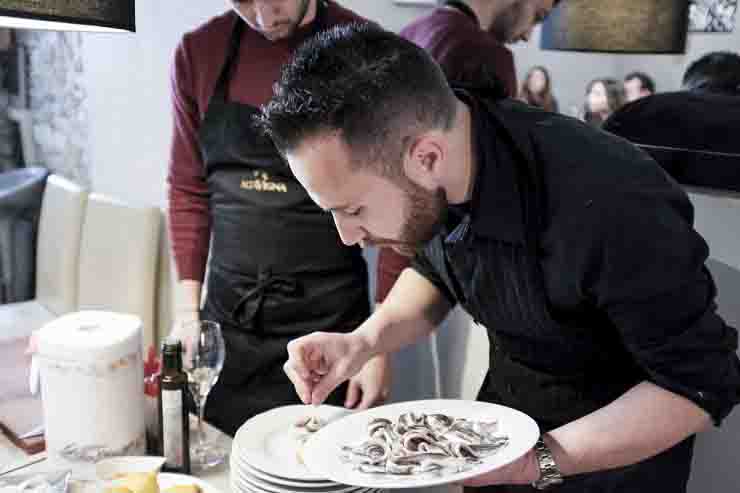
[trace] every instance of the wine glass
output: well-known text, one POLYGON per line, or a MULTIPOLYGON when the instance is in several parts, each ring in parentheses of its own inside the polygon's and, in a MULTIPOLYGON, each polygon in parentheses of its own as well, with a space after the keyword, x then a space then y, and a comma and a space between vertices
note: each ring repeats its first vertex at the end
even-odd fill
POLYGON ((193 442, 190 452, 191 456, 191 466, 195 469, 207 469, 221 464, 225 459, 226 454, 223 448, 216 444, 207 442, 203 424, 203 419, 207 398, 210 391, 217 382, 225 360, 225 346, 220 326, 217 322, 205 320, 188 322, 185 327, 186 333, 192 335, 193 339, 186 342, 186 353, 183 359, 183 367, 188 376, 188 384, 195 406, 198 417, 197 438, 193 442))

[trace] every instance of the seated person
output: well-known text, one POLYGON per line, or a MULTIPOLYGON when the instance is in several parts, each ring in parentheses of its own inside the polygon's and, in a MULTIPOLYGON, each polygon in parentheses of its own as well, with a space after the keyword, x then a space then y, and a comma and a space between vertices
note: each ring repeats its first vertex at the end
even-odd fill
POLYGON ((552 87, 550 74, 545 67, 539 66, 534 66, 528 72, 522 85, 519 95, 519 99, 533 106, 539 107, 547 111, 554 112, 558 112, 558 103, 552 93, 552 87))
POLYGON ((655 84, 652 78, 643 72, 635 71, 637 72, 632 72, 625 76, 623 85, 624 89, 626 102, 632 102, 644 97, 645 97, 655 94, 655 84))
POLYGON ((679 182, 688 185, 729 190, 740 191, 740 140, 736 139, 740 130, 740 55, 724 52, 714 52, 704 56, 690 65, 683 77, 682 91, 663 93, 650 96, 629 104, 613 114, 604 124, 604 129, 640 145, 670 174, 679 182))
POLYGON ((619 109, 624 103, 624 93, 622 85, 614 79, 610 78, 599 78, 591 81, 588 85, 586 91, 586 101, 584 106, 582 119, 586 122, 598 127, 615 111, 619 109))

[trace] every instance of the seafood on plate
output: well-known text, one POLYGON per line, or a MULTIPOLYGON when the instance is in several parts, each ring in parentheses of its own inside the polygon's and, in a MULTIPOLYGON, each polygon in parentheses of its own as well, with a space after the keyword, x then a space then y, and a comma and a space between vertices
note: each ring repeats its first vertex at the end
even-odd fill
POLYGON ((508 437, 499 433, 497 421, 477 421, 440 414, 403 413, 395 422, 384 418, 375 418, 368 423, 366 437, 359 443, 342 447, 343 460, 361 472, 371 474, 383 474, 397 476, 408 476, 427 473, 437 475, 451 474, 465 471, 475 466, 507 445, 509 441, 508 437))

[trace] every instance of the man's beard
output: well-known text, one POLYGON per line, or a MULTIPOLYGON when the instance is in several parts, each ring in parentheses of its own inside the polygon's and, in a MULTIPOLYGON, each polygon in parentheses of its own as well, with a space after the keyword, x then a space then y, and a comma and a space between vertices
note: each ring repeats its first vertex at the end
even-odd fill
POLYGON ((395 240, 370 236, 365 239, 365 244, 388 247, 405 256, 412 257, 416 254, 417 250, 433 239, 436 234, 441 230, 446 220, 448 203, 444 189, 440 187, 433 191, 427 190, 406 179, 401 186, 406 193, 406 199, 404 215, 404 220, 399 238, 395 240))
POLYGON ((488 30, 500 43, 505 44, 514 41, 512 38, 514 34, 512 31, 519 23, 521 15, 522 17, 523 2, 517 1, 494 18, 488 30))
POLYGON ((263 30, 262 35, 269 41, 273 42, 290 38, 294 35, 304 21, 309 9, 311 0, 303 0, 299 8, 297 19, 293 22, 284 23, 285 28, 282 32, 274 33, 269 33, 263 30))

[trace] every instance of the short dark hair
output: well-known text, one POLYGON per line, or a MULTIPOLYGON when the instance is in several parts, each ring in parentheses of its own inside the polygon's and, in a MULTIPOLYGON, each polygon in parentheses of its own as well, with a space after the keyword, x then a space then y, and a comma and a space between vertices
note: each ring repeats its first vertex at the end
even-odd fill
POLYGON ((695 91, 703 91, 726 94, 740 94, 740 56, 736 53, 724 51, 708 53, 692 63, 684 73, 682 85, 684 90, 695 91))
POLYGON ((338 133, 347 145, 357 166, 386 162, 381 172, 397 175, 399 160, 408 137, 433 129, 449 130, 452 126, 457 108, 457 99, 449 86, 441 69, 425 51, 409 41, 369 23, 354 23, 335 27, 317 34, 297 49, 291 62, 284 66, 280 77, 274 88, 274 96, 262 109, 259 124, 283 154, 293 150, 306 139, 324 134, 338 133))
POLYGON ((652 78, 645 73, 639 71, 635 71, 630 73, 625 76, 624 81, 627 82, 634 79, 639 79, 642 89, 648 90, 651 94, 655 94, 656 87, 654 82, 652 78))

